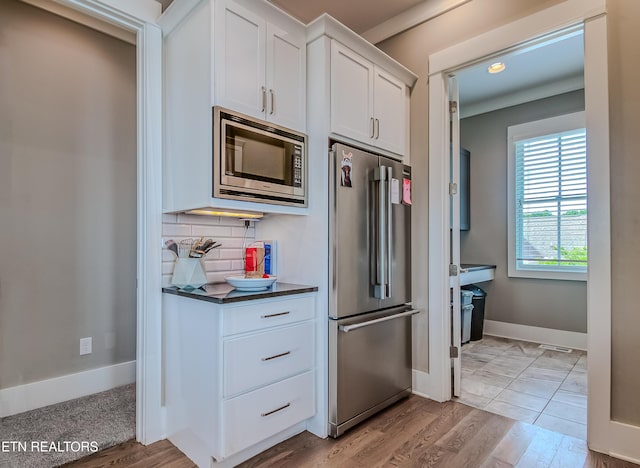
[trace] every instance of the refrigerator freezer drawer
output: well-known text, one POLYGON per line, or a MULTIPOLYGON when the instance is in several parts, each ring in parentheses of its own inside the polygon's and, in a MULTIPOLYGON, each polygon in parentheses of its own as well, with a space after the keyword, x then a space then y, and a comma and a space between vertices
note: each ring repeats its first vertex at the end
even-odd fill
POLYGON ((411 315, 418 312, 405 307, 365 314, 343 320, 329 320, 330 336, 330 364, 329 387, 330 391, 329 424, 329 434, 335 438, 340 435, 347 429, 388 405, 409 394, 411 387, 411 315))

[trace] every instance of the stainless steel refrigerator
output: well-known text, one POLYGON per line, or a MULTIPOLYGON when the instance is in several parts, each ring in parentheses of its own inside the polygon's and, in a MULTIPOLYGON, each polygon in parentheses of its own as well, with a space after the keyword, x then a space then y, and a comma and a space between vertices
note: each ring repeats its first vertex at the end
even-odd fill
POLYGON ((329 238, 330 243, 329 322, 329 435, 335 437, 380 410, 409 394, 411 390, 411 315, 417 313, 411 306, 411 201, 410 196, 411 168, 389 158, 337 143, 332 146, 330 154, 329 238))

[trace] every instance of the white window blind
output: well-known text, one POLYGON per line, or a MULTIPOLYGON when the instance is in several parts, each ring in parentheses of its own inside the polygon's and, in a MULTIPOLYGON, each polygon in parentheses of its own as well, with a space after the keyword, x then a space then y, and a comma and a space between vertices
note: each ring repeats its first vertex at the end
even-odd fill
POLYGON ((516 268, 582 272, 586 271, 587 261, 587 191, 586 168, 586 130, 582 128, 515 141, 515 252, 516 268))

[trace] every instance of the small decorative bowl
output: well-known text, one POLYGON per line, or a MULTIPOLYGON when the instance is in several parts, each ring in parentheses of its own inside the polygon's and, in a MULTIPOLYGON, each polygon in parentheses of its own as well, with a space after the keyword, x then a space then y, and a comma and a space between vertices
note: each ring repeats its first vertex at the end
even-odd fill
POLYGON ((247 291, 249 292, 262 291, 267 289, 278 280, 276 276, 270 276, 267 278, 247 278, 243 275, 238 275, 236 276, 231 276, 225 277, 225 281, 239 291, 247 291))

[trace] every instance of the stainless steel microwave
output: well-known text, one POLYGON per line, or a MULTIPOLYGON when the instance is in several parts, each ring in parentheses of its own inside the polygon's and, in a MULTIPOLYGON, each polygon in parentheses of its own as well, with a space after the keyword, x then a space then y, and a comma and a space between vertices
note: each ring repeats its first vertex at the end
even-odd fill
POLYGON ((213 196, 219 198, 268 203, 303 207, 307 206, 308 183, 307 178, 307 138, 304 134, 288 129, 216 106, 213 110, 213 196))

